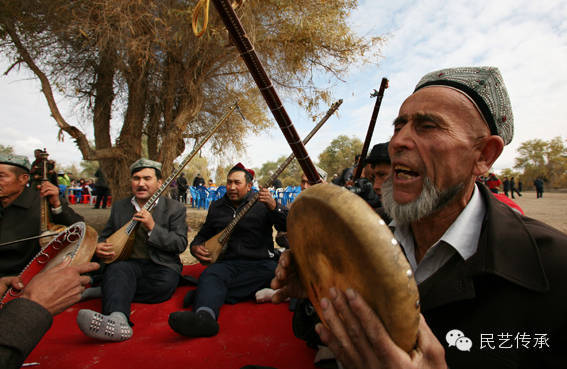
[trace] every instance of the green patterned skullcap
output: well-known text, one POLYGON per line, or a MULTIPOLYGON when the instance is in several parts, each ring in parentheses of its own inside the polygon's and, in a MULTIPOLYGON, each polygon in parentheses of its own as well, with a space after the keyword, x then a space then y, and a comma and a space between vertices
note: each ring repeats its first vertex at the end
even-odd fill
POLYGON ((157 170, 161 172, 162 164, 156 161, 151 160, 146 158, 140 158, 140 159, 133 163, 130 167, 131 174, 132 174, 136 171, 145 168, 152 168, 157 170))
POLYGON ((510 99, 501 74, 497 67, 463 67, 443 69, 426 74, 419 82, 416 87, 414 92, 422 88, 429 86, 445 86, 454 88, 462 92, 470 98, 476 105, 478 109, 490 128, 491 134, 500 136, 504 141, 505 146, 511 142, 513 137, 513 117, 510 99))
POLYGON ((29 172, 31 168, 30 162, 29 161, 27 157, 22 155, 8 154, 0 154, 0 164, 6 164, 20 167, 24 169, 29 172))

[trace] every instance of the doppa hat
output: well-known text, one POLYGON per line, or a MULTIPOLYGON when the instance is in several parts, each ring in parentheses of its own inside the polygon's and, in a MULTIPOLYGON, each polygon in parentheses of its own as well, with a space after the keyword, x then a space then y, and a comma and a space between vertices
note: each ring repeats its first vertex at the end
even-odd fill
POLYGON ((240 162, 233 166, 230 171, 238 170, 247 173, 251 176, 251 178, 252 180, 255 176, 255 171, 247 168, 240 162))
POLYGON ((426 74, 418 83, 414 92, 422 88, 429 86, 444 86, 451 87, 462 92, 470 98, 474 103, 490 128, 491 134, 500 136, 504 141, 505 145, 511 142, 513 135, 513 117, 510 99, 501 74, 497 67, 483 66, 485 67, 463 67, 443 69, 426 74))
POLYGON ((22 155, 8 154, 0 154, 0 164, 6 164, 10 165, 17 166, 24 169, 29 172, 31 168, 30 162, 29 161, 27 157, 22 155))
POLYGON ((162 164, 156 161, 151 160, 146 158, 140 158, 140 159, 136 161, 130 166, 130 171, 132 175, 135 171, 145 168, 152 168, 160 172, 161 173, 162 164))

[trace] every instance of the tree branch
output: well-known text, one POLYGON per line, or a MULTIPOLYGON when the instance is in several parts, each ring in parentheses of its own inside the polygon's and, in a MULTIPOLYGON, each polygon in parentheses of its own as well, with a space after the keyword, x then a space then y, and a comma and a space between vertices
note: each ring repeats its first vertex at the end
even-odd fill
POLYGON ((19 59, 9 66, 9 68, 3 73, 6 77, 12 69, 24 61, 21 58, 17 58, 19 59))
POLYGON ((93 149, 89 145, 86 135, 76 127, 68 124, 61 114, 55 101, 50 83, 47 77, 35 63, 28 51, 22 43, 11 21, 3 17, 3 21, 6 30, 17 50, 21 58, 39 79, 41 83, 43 93, 47 101, 52 116, 61 130, 68 133, 75 141, 85 160, 91 160, 96 159, 93 149))

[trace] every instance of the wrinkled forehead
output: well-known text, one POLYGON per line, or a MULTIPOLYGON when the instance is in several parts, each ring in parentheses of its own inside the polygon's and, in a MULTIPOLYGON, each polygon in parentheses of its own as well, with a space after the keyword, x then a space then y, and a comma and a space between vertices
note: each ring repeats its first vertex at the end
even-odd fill
POLYGON ((429 86, 416 91, 403 102, 400 108, 398 117, 395 122, 400 119, 410 119, 420 115, 427 115, 443 117, 461 118, 453 120, 467 122, 471 124, 476 123, 487 129, 489 128, 476 105, 467 95, 451 87, 441 86, 429 86))
POLYGON ((448 86, 427 86, 415 92, 406 98, 402 104, 400 111, 409 103, 420 103, 422 106, 426 106, 433 111, 440 111, 449 107, 453 107, 478 110, 475 103, 463 92, 448 86))

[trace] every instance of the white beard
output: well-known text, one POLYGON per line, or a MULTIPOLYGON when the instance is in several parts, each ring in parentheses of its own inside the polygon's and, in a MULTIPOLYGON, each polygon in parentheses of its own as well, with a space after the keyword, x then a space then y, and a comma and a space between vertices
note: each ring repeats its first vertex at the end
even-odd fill
POLYGON ((382 203, 387 214, 395 221, 397 225, 407 224, 419 220, 436 212, 441 209, 453 200, 458 193, 464 188, 464 183, 459 184, 443 191, 437 189, 430 179, 426 177, 419 197, 415 200, 406 204, 400 204, 395 201, 393 195, 393 174, 386 179, 382 186, 382 203))

